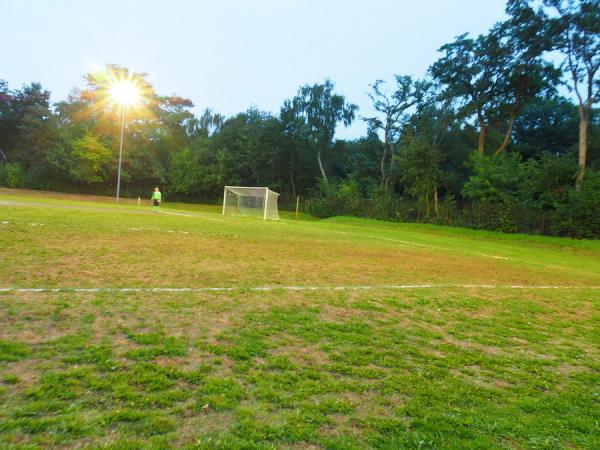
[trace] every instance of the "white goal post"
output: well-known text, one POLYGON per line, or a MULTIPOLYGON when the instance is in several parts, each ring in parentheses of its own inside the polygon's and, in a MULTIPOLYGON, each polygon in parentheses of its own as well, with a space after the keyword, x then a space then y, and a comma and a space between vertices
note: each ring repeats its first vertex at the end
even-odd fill
POLYGON ((253 187, 231 186, 224 186, 223 215, 240 215, 261 217, 264 220, 279 220, 277 201, 278 201, 279 194, 271 190, 267 187, 253 187))

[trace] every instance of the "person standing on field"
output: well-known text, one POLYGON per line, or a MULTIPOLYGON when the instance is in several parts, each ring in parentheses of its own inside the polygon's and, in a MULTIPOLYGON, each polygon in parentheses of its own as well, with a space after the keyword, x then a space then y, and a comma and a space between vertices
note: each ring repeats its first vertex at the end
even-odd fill
POLYGON ((159 189, 159 187, 155 187, 154 191, 151 198, 153 203, 153 208, 154 210, 158 210, 160 206, 162 195, 159 189))

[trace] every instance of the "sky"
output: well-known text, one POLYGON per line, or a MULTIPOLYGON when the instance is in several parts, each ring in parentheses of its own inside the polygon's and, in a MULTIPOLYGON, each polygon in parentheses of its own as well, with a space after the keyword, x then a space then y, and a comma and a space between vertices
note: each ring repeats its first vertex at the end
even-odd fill
POLYGON ((386 80, 388 89, 393 89, 393 75, 400 73, 423 78, 429 66, 439 57, 438 48, 464 32, 483 34, 496 22, 504 18, 505 0, 164 0, 94 0, 0 0, 0 42, 4 43, 0 56, 0 79, 5 79, 13 90, 36 80, 51 92, 51 102, 63 100, 74 87, 84 87, 82 75, 110 63, 122 65, 135 72, 143 72, 160 95, 176 94, 193 100, 197 114, 208 107, 229 117, 252 106, 277 114, 284 100, 295 95, 300 85, 321 82, 328 78, 336 84, 336 91, 359 106, 358 119, 349 129, 338 128, 337 137, 351 139, 364 135, 366 128, 360 117, 373 114, 368 95, 369 85, 378 79, 386 80))

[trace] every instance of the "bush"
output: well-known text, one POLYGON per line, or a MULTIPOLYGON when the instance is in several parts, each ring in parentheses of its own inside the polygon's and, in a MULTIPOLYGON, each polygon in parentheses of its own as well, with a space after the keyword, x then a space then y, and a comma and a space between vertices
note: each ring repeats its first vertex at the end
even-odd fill
POLYGON ((408 204, 389 190, 383 189, 378 189, 368 201, 368 209, 365 213, 367 217, 373 218, 378 220, 397 221, 405 221, 408 217, 412 205, 408 204))
POLYGON ((364 216, 367 210, 367 205, 364 197, 360 191, 358 185, 355 181, 348 181, 340 184, 321 182, 318 188, 306 203, 306 211, 314 216, 322 218, 345 215, 364 216))
POLYGON ((532 210, 530 208, 513 197, 507 195, 499 201, 483 200, 474 201, 470 207, 466 207, 462 212, 462 220, 466 226, 484 229, 513 233, 525 231, 529 229, 529 219, 532 214, 532 210))
POLYGON ((578 238, 600 238, 600 172, 595 172, 588 170, 586 176, 579 189, 571 188, 567 191, 562 201, 556 202, 552 227, 552 231, 556 234, 578 238))
POLYGON ((5 165, 0 167, 0 186, 6 186, 4 187, 14 188, 25 187, 26 183, 26 178, 25 173, 23 169, 20 164, 16 163, 8 163, 5 165))
POLYGON ((473 173, 463 187, 462 195, 473 202, 470 208, 464 211, 464 219, 467 225, 475 227, 506 232, 519 232, 526 226, 529 208, 524 190, 528 179, 528 167, 521 162, 518 155, 485 156, 474 153, 469 161, 473 173))

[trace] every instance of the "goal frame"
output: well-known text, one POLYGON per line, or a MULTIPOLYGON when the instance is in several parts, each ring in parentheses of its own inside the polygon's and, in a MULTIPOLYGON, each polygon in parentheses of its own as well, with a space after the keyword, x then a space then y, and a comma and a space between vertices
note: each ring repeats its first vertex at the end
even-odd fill
POLYGON ((275 194, 278 197, 280 194, 272 190, 267 187, 261 186, 224 186, 223 204, 222 211, 222 215, 226 215, 226 211, 227 191, 229 189, 264 189, 265 194, 264 195, 264 200, 262 217, 265 222, 267 219, 267 215, 269 203, 269 193, 275 194))

